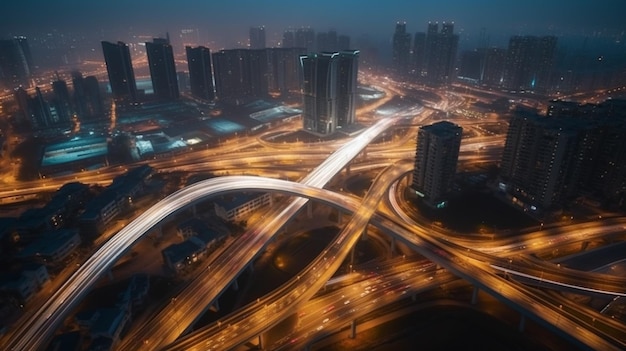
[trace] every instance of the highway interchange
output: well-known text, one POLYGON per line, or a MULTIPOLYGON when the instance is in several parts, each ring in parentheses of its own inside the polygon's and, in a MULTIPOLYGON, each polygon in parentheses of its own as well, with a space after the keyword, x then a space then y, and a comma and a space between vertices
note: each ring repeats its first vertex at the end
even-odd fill
MULTIPOLYGON (((377 223, 418 252, 457 276, 462 277, 534 318, 544 321, 567 333, 576 330, 571 337, 583 345, 597 349, 621 349, 624 345, 623 335, 613 336, 603 331, 616 329, 615 322, 594 311, 586 311, 593 319, 592 324, 562 307, 570 302, 529 289, 502 276, 517 272, 546 281, 550 280, 580 288, 580 272, 563 272, 544 262, 529 262, 526 254, 556 245, 599 237, 612 231, 623 232, 626 221, 616 220, 573 225, 569 228, 556 228, 509 239, 481 243, 483 247, 411 221, 405 223, 400 209, 392 205, 378 205, 387 193, 392 200, 397 181, 410 170, 410 163, 393 161, 413 158, 414 146, 405 139, 396 143, 367 145, 381 133, 408 116, 398 115, 391 118, 380 119, 374 126, 333 152, 334 145, 296 143, 280 150, 264 150, 253 136, 226 143, 217 155, 214 150, 202 150, 169 160, 153 160, 148 163, 160 170, 193 171, 213 171, 222 169, 231 174, 242 168, 242 173, 303 180, 299 183, 256 177, 224 176, 187 187, 165 198, 141 215, 108 241, 71 276, 67 281, 11 338, 9 350, 34 349, 44 344, 64 319, 99 278, 145 234, 173 214, 209 197, 223 192, 248 189, 278 191, 313 199, 355 214, 342 232, 325 251, 287 286, 263 298, 264 303, 243 310, 227 325, 238 330, 227 338, 221 325, 208 327, 204 335, 197 332, 176 341, 198 317, 263 250, 273 237, 308 201, 303 198, 295 199, 284 208, 272 209, 265 223, 246 233, 224 250, 224 254, 206 265, 205 269, 176 299, 176 304, 165 307, 154 321, 134 331, 123 340, 122 349, 135 348, 140 343, 143 349, 159 349, 171 344, 171 349, 209 342, 219 349, 236 346, 261 333, 307 304, 311 298, 330 278, 348 255, 367 225, 377 223), (387 167, 363 199, 338 194, 321 189, 358 156, 368 160, 351 164, 351 170, 387 167), (283 174, 276 168, 291 170, 283 174), (322 163, 311 171, 314 162, 322 163), (361 152, 367 146, 366 158, 361 152), (177 323, 164 323, 170 319, 177 323)), ((477 159, 492 161, 497 153, 486 151, 476 154, 486 146, 502 146, 502 137, 480 137, 473 141, 463 141, 461 162, 471 162, 477 159)), ((584 275, 584 288, 615 294, 624 294, 624 280, 589 274, 584 275)), ((13 189, 3 189, 2 196, 9 196, 47 189, 55 189, 63 182, 73 180, 68 177, 14 185, 13 189)), ((113 175, 125 171, 119 167, 80 174, 79 181, 106 184, 113 175)), ((330 324, 345 324, 355 317, 342 310, 342 314, 324 317, 318 335, 330 324)), ((425 123, 432 110, 418 112, 424 118, 411 123, 425 123)), ((370 300, 364 299, 360 306, 369 306, 378 294, 369 294, 370 300)), ((288 339, 306 343, 307 337, 301 335, 288 339)), ((318 329, 319 319, 307 324, 318 329)), ((356 297, 349 304, 356 307, 356 297)))

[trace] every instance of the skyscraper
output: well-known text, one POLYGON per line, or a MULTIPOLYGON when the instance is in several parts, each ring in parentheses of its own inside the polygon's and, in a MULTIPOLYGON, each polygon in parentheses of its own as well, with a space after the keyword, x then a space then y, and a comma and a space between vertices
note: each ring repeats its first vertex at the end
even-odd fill
POLYGON ((268 66, 267 49, 258 50, 238 49, 222 50, 213 54, 213 63, 215 78, 215 84, 216 94, 219 99, 226 100, 237 103, 243 100, 248 100, 254 98, 266 97, 268 89, 267 76, 268 66))
POLYGON ((209 48, 201 46, 194 48, 187 46, 186 50, 189 72, 189 79, 192 94, 200 99, 213 100, 215 96, 211 63, 211 54, 209 48))
POLYGON ((447 201, 445 197, 451 191, 456 170, 463 128, 448 121, 442 121, 431 125, 421 127, 418 131, 415 162, 411 186, 418 196, 429 206, 439 208, 445 207, 447 201))
POLYGON ((316 47, 315 42, 315 31, 310 28, 298 28, 295 33, 295 46, 305 48, 307 52, 311 52, 315 51, 316 47))
POLYGON ((414 37, 413 52, 413 67, 412 69, 417 76, 421 76, 423 71, 425 70, 426 41, 426 33, 422 32, 417 32, 414 37))
POLYGON ((552 36, 537 37, 535 36, 512 36, 509 41, 506 63, 503 79, 503 83, 505 88, 515 91, 526 90, 544 92, 549 88, 549 83, 552 70, 557 41, 556 37, 552 36))
POLYGON ((77 114, 81 122, 86 122, 105 118, 103 101, 101 96, 99 82, 95 76, 89 76, 84 78, 80 72, 73 72, 73 82, 74 92, 73 99, 77 114))
POLYGON ((438 23, 429 23, 425 42, 426 50, 426 73, 427 81, 430 85, 437 86, 450 83, 455 77, 455 63, 459 38, 454 32, 454 24, 444 22, 440 32, 438 30, 438 23))
POLYGON ((339 128, 350 125, 355 123, 355 112, 357 89, 358 61, 359 51, 354 50, 350 51, 340 51, 337 64, 338 66, 337 72, 338 76, 337 81, 338 85, 337 94, 337 127, 339 128))
POLYGON ((411 37, 410 33, 406 32, 406 22, 397 22, 395 30, 393 37, 392 48, 392 52, 393 68, 399 73, 404 73, 408 72, 410 59, 411 37))
POLYGON ((316 54, 304 55, 300 57, 303 74, 303 129, 314 133, 325 135, 334 133, 338 129, 355 122, 355 104, 356 84, 358 72, 358 51, 345 51, 343 52, 327 52, 316 54))
POLYGON ((118 102, 130 103, 134 103, 138 101, 137 91, 134 73, 129 48, 124 42, 113 43, 102 41, 102 46, 108 74, 109 81, 114 99, 118 102))
POLYGON ((290 92, 299 92, 301 87, 301 77, 299 56, 305 54, 305 48, 283 47, 285 48, 275 48, 267 49, 269 63, 268 66, 269 71, 267 75, 269 92, 273 94, 284 94, 290 92))
POLYGON ((520 110, 511 117, 501 163, 501 182, 500 187, 510 195, 514 203, 528 210, 545 210, 560 205, 567 193, 567 184, 573 184, 578 182, 570 178, 576 147, 576 142, 581 129, 578 123, 540 116, 533 112, 520 110))
POLYGON ((295 47, 295 32, 292 30, 287 30, 283 32, 283 38, 281 43, 281 47, 284 48, 290 48, 295 47))
POLYGON ((19 86, 28 87, 31 74, 32 64, 32 58, 28 44, 24 37, 17 37, 17 38, 5 40, 0 40, 0 81, 8 88, 15 88, 19 86))
POLYGON ((261 26, 257 27, 251 27, 249 33, 249 39, 250 43, 249 48, 252 49, 262 49, 266 48, 266 43, 265 28, 264 26, 261 26))
POLYGON ((160 38, 154 38, 152 42, 146 42, 146 49, 154 93, 157 99, 162 100, 170 100, 177 99, 180 97, 172 45, 171 47, 169 40, 160 38))
POLYGON ((303 128, 314 133, 325 135, 334 133, 337 123, 337 68, 336 59, 339 53, 322 53, 318 54, 311 54, 300 57, 303 73, 303 128))
POLYGON ((66 82, 57 77, 57 80, 52 82, 52 86, 53 90, 54 98, 52 101, 52 105, 54 106, 59 117, 59 120, 70 121, 74 113, 74 108, 73 108, 68 88, 66 82))

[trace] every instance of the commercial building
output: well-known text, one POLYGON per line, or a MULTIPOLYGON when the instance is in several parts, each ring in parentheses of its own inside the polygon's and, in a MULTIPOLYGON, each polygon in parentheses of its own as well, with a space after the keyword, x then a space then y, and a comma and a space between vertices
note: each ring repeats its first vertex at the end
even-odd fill
POLYGON ((434 87, 451 83, 456 77, 455 66, 459 37, 454 32, 454 24, 444 22, 440 31, 438 23, 429 23, 425 39, 426 55, 425 59, 426 71, 426 82, 434 87))
POLYGON ((355 122, 355 108, 356 84, 358 72, 358 57, 359 51, 326 52, 300 56, 303 74, 303 129, 312 133, 322 135, 332 134, 339 128, 345 127, 355 122))
POLYGON ((180 97, 179 89, 173 51, 168 39, 158 38, 154 38, 152 42, 145 42, 153 90, 154 88, 154 96, 159 100, 174 100, 180 97))
POLYGON ((439 208, 445 207, 447 203, 446 195, 452 190, 462 135, 462 127, 447 121, 442 121, 431 125, 420 127, 418 133, 414 168, 411 187, 427 206, 439 208))
POLYGON ((213 100, 215 97, 211 60, 211 54, 210 49, 202 46, 194 47, 186 46, 186 50, 189 72, 189 81, 192 95, 198 98, 206 100, 213 100))
POLYGON ((74 90, 73 96, 73 100, 77 116, 82 123, 101 120, 105 118, 105 110, 98 80, 95 76, 91 76, 83 77, 80 72, 74 72, 72 81, 74 90))
POLYGON ((111 43, 103 40, 101 43, 112 93, 115 100, 121 103, 136 103, 138 99, 135 77, 128 45, 120 41, 116 43, 111 43))

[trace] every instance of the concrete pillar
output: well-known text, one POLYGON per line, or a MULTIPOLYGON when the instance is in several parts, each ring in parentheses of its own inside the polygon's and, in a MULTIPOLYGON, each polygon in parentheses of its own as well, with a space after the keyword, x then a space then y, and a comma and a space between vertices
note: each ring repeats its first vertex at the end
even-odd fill
POLYGON ((479 289, 477 286, 474 286, 472 294, 471 303, 473 305, 477 304, 477 300, 479 289))
POLYGON ((343 213, 339 208, 337 211, 337 224, 340 225, 342 224, 342 219, 343 213))
POLYGON ((210 310, 215 311, 213 312, 218 312, 220 308, 219 305, 219 300, 217 297, 213 302, 210 308, 210 310))
POLYGON ((259 350, 264 350, 264 341, 263 343, 264 338, 263 338, 262 334, 259 334, 258 339, 258 346, 259 350))
POLYGON ((522 314, 520 320, 518 327, 518 330, 519 332, 523 332, 525 328, 525 322, 526 320, 525 315, 522 314))
POLYGON ((350 338, 353 339, 356 337, 356 320, 352 320, 350 326, 350 338))
POLYGON ((350 266, 351 268, 354 264, 355 254, 355 249, 356 245, 355 245, 351 248, 350 259, 350 266))
POLYGON ((231 285, 232 285, 233 289, 236 291, 240 290, 239 289, 238 283, 237 279, 234 279, 231 285))
POLYGON ((396 249, 396 240, 393 236, 391 239, 389 255, 389 258, 392 258, 394 256, 396 249))
POLYGON ((309 219, 313 218, 313 211, 312 207, 313 205, 312 201, 309 200, 307 204, 307 218, 309 218, 309 219))
POLYGON ((363 241, 367 241, 368 237, 367 226, 366 226, 363 231, 362 236, 361 234, 361 238, 363 241))
POLYGON ((159 240, 162 238, 163 234, 162 226, 160 223, 156 228, 156 239, 159 240))
POLYGON ((350 165, 348 164, 345 169, 346 169, 346 175, 349 176, 350 174, 350 165))

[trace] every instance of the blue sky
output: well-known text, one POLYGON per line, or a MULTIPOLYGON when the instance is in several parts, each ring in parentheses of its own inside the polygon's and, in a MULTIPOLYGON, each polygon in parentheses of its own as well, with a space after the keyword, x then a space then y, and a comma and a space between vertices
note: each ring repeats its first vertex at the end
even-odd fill
POLYGON ((311 1, 289 0, 233 0, 225 1, 203 0, 111 0, 107 1, 85 0, 1 0, 0 5, 0 32, 2 36, 13 35, 23 32, 48 31, 54 28, 89 33, 98 30, 124 29, 132 27, 138 30, 150 30, 161 33, 184 27, 196 27, 209 34, 231 41, 247 37, 247 28, 252 25, 265 25, 269 36, 278 35, 287 27, 310 26, 319 31, 331 29, 354 36, 366 34, 378 39, 390 37, 396 20, 406 21, 409 32, 424 31, 428 21, 454 21, 456 30, 469 37, 477 35, 482 27, 491 38, 506 37, 512 34, 562 34, 593 35, 597 33, 619 33, 626 29, 623 15, 626 11, 626 0, 535 0, 515 1, 493 0, 442 0, 438 1, 408 0, 323 0, 311 1))

